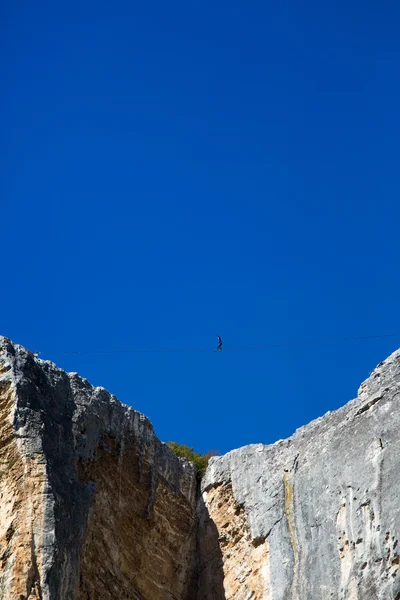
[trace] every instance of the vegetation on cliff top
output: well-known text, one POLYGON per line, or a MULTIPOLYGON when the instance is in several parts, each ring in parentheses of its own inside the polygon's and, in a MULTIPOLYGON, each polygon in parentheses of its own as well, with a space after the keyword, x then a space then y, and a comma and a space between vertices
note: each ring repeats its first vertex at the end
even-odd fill
POLYGON ((173 451, 178 457, 187 459, 193 463, 197 471, 198 476, 202 477, 208 465, 209 460, 211 456, 214 456, 219 453, 212 451, 210 451, 205 454, 202 454, 194 452, 194 449, 183 444, 179 444, 176 442, 169 441, 167 444, 173 451))

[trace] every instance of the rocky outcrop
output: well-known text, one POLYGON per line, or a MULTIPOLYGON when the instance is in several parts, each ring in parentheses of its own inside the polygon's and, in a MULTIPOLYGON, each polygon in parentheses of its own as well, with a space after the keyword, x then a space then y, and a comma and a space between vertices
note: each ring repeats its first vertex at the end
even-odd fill
POLYGON ((116 600, 191 600, 194 596, 196 525, 195 519, 196 479, 192 465, 175 457, 171 450, 157 439, 148 418, 121 403, 102 388, 94 388, 84 379, 73 373, 67 374, 50 362, 37 359, 25 349, 0 337, 0 600, 116 600))
POLYGON ((204 555, 202 591, 199 599, 272 600, 400 600, 399 544, 400 532, 400 352, 397 351, 376 369, 361 387, 357 398, 338 411, 329 413, 297 431, 292 437, 269 446, 258 444, 235 450, 224 456, 213 458, 202 483, 203 529, 205 534, 209 521, 215 525, 220 554, 219 567, 224 590, 214 597, 213 567, 204 555))
POLYGON ((95 388, 75 373, 66 373, 5 338, 0 338, 0 600, 263 600, 400 600, 399 544, 400 528, 400 350, 379 365, 363 385, 356 400, 296 431, 292 437, 270 445, 254 444, 212 459, 199 490, 193 466, 178 458, 156 438, 148 418, 119 402, 103 388, 95 388))

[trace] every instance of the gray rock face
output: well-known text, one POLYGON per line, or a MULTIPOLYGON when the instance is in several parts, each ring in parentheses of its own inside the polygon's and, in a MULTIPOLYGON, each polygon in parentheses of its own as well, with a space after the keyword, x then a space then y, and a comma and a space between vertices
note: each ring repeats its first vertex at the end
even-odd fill
MULTIPOLYGON (((225 584, 225 598, 261 598, 277 600, 400 600, 399 544, 400 532, 400 350, 377 367, 368 380, 360 386, 358 397, 339 410, 329 413, 297 431, 292 437, 269 446, 259 444, 247 446, 212 459, 202 483, 203 498, 212 519, 214 514, 208 499, 230 485, 236 506, 245 510, 249 532, 249 541, 254 547, 266 543, 262 596, 246 587, 246 576, 233 596, 225 584)), ((229 556, 235 551, 235 544, 230 544, 229 556)), ((225 582, 230 577, 225 571, 225 582)))
POLYGON ((155 436, 151 423, 144 415, 121 403, 103 388, 95 388, 75 373, 65 373, 50 362, 38 359, 25 349, 0 336, 0 396, 1 418, 0 445, 0 600, 80 600, 118 598, 125 600, 188 599, 192 597, 195 538, 196 478, 193 465, 177 458, 170 449, 155 436), (153 572, 147 573, 145 566, 137 573, 139 563, 148 552, 152 554, 158 553, 153 572), (159 527, 166 518, 170 520, 168 532, 159 527))

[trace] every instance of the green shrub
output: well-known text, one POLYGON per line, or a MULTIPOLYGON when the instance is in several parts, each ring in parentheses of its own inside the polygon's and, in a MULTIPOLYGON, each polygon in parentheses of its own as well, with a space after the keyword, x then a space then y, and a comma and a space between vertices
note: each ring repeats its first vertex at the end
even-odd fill
POLYGON ((207 467, 210 457, 216 454, 215 452, 209 452, 203 455, 199 453, 195 453, 193 448, 189 447, 186 445, 175 442, 170 441, 167 445, 171 448, 176 455, 181 458, 184 458, 193 463, 197 471, 198 476, 202 477, 207 467))

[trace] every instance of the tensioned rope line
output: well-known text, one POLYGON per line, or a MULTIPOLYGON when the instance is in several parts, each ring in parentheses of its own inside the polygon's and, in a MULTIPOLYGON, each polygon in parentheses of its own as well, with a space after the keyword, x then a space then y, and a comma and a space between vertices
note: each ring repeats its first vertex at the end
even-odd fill
MULTIPOLYGON (((400 333, 385 334, 330 338, 293 341, 277 343, 272 343, 254 346, 240 347, 224 348, 223 352, 240 352, 260 350, 271 348, 310 345, 338 343, 352 341, 358 341, 387 338, 395 337, 399 337, 400 333)), ((214 352, 215 348, 208 348, 206 349, 129 349, 89 351, 69 351, 61 353, 64 355, 96 355, 142 353, 201 353, 214 352)))

